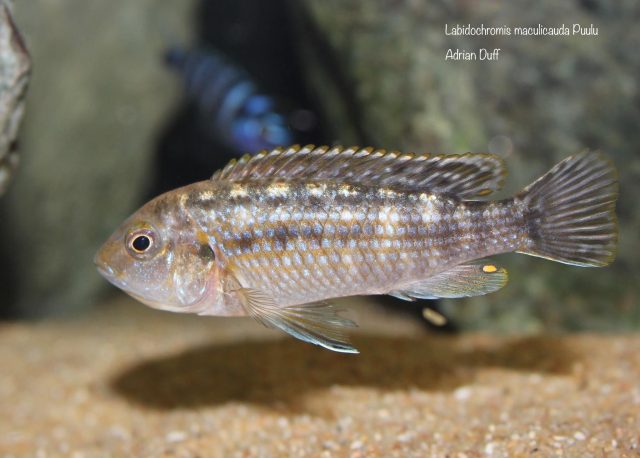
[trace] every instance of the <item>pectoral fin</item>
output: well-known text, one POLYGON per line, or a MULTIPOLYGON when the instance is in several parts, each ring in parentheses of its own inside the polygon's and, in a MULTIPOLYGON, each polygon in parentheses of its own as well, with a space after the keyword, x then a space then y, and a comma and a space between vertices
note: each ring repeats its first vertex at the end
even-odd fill
POLYGON ((337 352, 350 353, 359 353, 357 349, 350 345, 344 333, 344 328, 357 326, 354 322, 340 316, 337 309, 330 304, 324 303, 307 304, 284 307, 278 307, 270 295, 262 291, 249 288, 241 288, 234 291, 240 298, 248 314, 267 327, 280 329, 299 339, 337 352))
POLYGON ((411 284, 405 285, 401 288, 389 292, 388 294, 405 300, 447 298, 457 298, 484 295, 495 291, 505 286, 508 280, 507 270, 490 263, 473 263, 459 265, 449 270, 437 274, 427 279, 411 284))

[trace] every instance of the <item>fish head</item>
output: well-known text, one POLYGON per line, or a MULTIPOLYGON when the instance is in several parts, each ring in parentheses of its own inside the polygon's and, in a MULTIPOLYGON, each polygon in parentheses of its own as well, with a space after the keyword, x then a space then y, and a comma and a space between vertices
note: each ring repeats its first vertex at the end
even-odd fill
POLYGON ((95 256, 94 261, 101 275, 113 284, 138 300, 151 307, 169 311, 199 313, 205 302, 215 301, 218 294, 218 271, 215 254, 208 237, 204 234, 179 202, 180 193, 170 192, 152 200, 123 222, 102 246, 95 256))

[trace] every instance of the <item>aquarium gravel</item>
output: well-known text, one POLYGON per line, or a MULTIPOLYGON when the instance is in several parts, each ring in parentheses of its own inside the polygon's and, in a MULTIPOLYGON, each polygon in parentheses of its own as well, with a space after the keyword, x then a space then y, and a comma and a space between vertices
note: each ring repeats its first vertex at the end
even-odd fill
POLYGON ((327 456, 373 457, 450 456, 637 456, 640 450, 640 337, 590 335, 505 337, 470 334, 457 337, 432 335, 416 322, 381 311, 358 298, 352 312, 364 328, 353 336, 361 355, 335 354, 276 334, 247 319, 209 319, 155 312, 122 297, 107 307, 74 320, 0 325, 0 456, 77 457, 111 456, 216 457, 327 456))

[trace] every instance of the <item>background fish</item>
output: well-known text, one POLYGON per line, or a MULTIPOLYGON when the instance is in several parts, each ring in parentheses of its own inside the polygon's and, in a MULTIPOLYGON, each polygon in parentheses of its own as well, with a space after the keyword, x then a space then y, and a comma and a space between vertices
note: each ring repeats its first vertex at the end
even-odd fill
POLYGON ((294 139, 294 133, 287 116, 278 109, 275 98, 261 92, 256 84, 245 70, 233 64, 221 54, 210 50, 183 50, 176 47, 167 51, 165 59, 169 67, 178 73, 182 78, 187 96, 196 103, 208 130, 228 145, 240 153, 254 152, 264 149, 272 149, 278 146, 291 144, 294 139))
POLYGON ((407 300, 419 298, 452 298, 487 294, 505 286, 508 272, 491 262, 477 260, 495 254, 515 251, 573 265, 591 267, 604 266, 613 260, 618 238, 614 210, 617 197, 617 178, 613 165, 599 154, 588 152, 569 157, 511 199, 489 202, 472 200, 500 189, 505 173, 501 159, 489 154, 440 155, 418 155, 353 148, 308 147, 279 149, 234 161, 210 179, 166 193, 149 202, 122 224, 95 256, 98 269, 110 281, 144 303, 159 309, 205 315, 252 316, 267 326, 279 328, 301 339, 339 352, 358 352, 347 341, 342 331, 355 323, 340 317, 326 299, 361 294, 387 294, 407 300))

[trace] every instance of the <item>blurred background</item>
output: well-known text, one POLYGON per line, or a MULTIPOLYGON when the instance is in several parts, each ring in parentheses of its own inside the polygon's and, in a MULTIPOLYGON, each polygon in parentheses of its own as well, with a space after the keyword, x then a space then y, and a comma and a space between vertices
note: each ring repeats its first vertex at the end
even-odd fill
POLYGON ((34 0, 14 2, 14 15, 34 64, 19 138, 11 145, 21 159, 0 202, 0 315, 4 318, 37 318, 74 315, 101 305, 108 295, 119 294, 99 277, 91 261, 96 250, 120 222, 150 197, 183 184, 205 179, 234 156, 279 143, 351 144, 419 152, 493 152, 505 158, 510 174, 501 198, 519 190, 564 157, 585 149, 602 150, 618 165, 622 192, 618 206, 620 226, 619 258, 605 269, 582 269, 518 255, 502 255, 500 261, 511 271, 509 287, 485 297, 443 302, 437 305, 456 329, 479 329, 509 332, 552 330, 625 331, 639 328, 640 220, 640 45, 640 5, 633 1, 578 0, 563 2, 543 0, 523 15, 522 2, 344 0, 193 0, 183 1, 155 0, 88 2, 77 0, 34 0), (598 37, 446 37, 443 24, 534 25, 550 22, 598 24, 598 37), (501 49, 498 62, 456 62, 443 59, 448 48, 473 49, 501 49))

